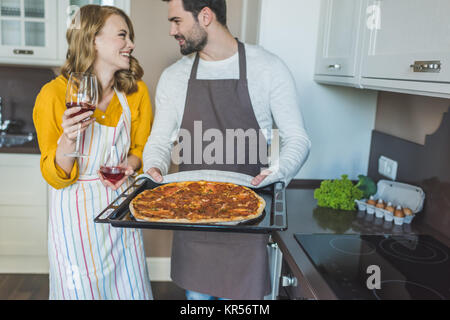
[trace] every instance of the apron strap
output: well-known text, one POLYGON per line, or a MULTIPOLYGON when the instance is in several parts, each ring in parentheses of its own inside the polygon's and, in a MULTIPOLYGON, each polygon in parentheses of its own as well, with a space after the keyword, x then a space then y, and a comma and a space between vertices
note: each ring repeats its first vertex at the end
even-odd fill
MULTIPOLYGON (((243 43, 238 40, 238 38, 235 38, 238 43, 239 65, 240 75, 240 79, 247 79, 246 54, 245 51, 245 47, 243 43)), ((196 55, 191 72, 190 78, 191 80, 195 80, 197 79, 197 75, 199 62, 200 56, 199 58, 199 54, 197 51, 196 55)))
POLYGON ((127 117, 128 117, 131 112, 130 110, 126 96, 123 92, 119 91, 116 89, 114 89, 121 105, 123 110, 123 114, 124 112, 127 117))
POLYGON ((125 125, 127 126, 127 130, 130 130, 131 122, 131 112, 125 94, 115 89, 116 94, 122 107, 122 115, 116 127, 116 129, 114 133, 113 141, 113 145, 115 145, 116 140, 122 129, 125 125))
POLYGON ((190 80, 196 80, 197 76, 197 72, 199 63, 199 54, 197 51, 193 66, 191 70, 190 80))
POLYGON ((245 47, 243 43, 241 42, 236 38, 236 39, 238 42, 239 61, 240 77, 241 80, 246 80, 247 78, 247 71, 246 58, 245 47))

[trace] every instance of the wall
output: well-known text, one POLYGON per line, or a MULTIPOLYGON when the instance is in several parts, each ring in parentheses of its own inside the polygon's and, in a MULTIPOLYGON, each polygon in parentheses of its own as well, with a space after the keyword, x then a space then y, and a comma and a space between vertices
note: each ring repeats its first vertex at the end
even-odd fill
POLYGON ((354 179, 361 173, 367 173, 371 136, 371 132, 374 127, 377 96, 377 92, 342 87, 321 85, 314 82, 313 79, 318 32, 320 1, 316 0, 263 0, 261 17, 260 44, 268 50, 276 54, 286 62, 295 79, 306 129, 312 141, 312 149, 308 160, 296 178, 301 179, 323 179, 336 178, 345 173, 354 179))
POLYGON ((375 130, 382 132, 413 142, 424 145, 426 136, 434 133, 439 127, 442 121, 443 113, 448 110, 450 103, 448 99, 430 97, 387 92, 381 92, 379 96, 377 108, 375 130))
MULTIPOLYGON (((260 27, 261 5, 262 0, 233 0, 238 2, 241 1, 242 3, 242 11, 241 36, 241 41, 252 44, 256 44, 258 43, 260 27)), ((230 4, 230 0, 228 0, 230 4)))

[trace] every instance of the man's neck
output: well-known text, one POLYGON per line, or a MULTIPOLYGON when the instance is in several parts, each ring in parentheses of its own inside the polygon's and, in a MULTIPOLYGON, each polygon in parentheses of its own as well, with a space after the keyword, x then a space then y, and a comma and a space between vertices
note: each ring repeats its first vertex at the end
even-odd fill
POLYGON ((199 52, 201 59, 208 61, 215 61, 224 60, 234 55, 238 50, 238 45, 236 40, 227 29, 224 28, 211 33, 210 33, 208 37, 208 43, 203 50, 199 52))

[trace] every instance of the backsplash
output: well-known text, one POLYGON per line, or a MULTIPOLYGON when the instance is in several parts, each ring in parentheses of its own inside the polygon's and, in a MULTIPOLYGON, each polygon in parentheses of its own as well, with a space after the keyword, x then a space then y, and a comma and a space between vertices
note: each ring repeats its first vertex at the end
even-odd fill
POLYGON ((396 92, 379 92, 377 106, 375 130, 388 134, 413 142, 424 145, 426 136, 432 134, 438 129, 442 122, 442 115, 449 110, 450 100, 442 98, 395 93, 396 92))
POLYGON ((426 137, 424 145, 419 144, 377 131, 373 131, 370 154, 368 175, 372 177, 377 181, 386 178, 378 174, 378 160, 381 154, 398 162, 398 166, 397 181, 411 184, 419 186, 425 191, 426 198, 423 212, 418 215, 413 223, 424 223, 450 238, 450 110, 444 114, 441 125, 435 133, 426 137))
POLYGON ((35 132, 32 117, 32 112, 36 98, 42 86, 56 77, 52 69, 38 68, 12 67, 0 66, 0 95, 2 98, 2 120, 15 120, 22 123, 22 127, 16 129, 22 132, 35 132))

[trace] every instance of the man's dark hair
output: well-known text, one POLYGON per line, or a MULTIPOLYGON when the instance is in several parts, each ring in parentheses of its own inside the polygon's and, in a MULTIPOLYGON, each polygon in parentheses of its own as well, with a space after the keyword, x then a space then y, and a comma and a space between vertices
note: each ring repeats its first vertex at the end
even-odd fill
MULTIPOLYGON (((227 22, 227 13, 226 0, 182 0, 183 6, 185 11, 190 11, 198 22, 198 15, 203 8, 207 7, 211 9, 215 14, 217 18, 218 22, 224 26, 226 26, 227 22)), ((161 0, 166 2, 170 2, 172 0, 161 0)))

